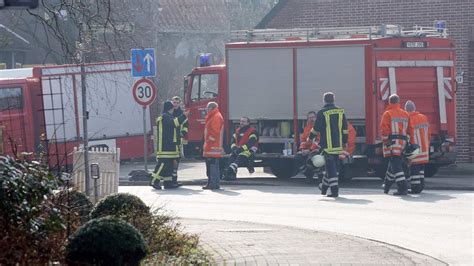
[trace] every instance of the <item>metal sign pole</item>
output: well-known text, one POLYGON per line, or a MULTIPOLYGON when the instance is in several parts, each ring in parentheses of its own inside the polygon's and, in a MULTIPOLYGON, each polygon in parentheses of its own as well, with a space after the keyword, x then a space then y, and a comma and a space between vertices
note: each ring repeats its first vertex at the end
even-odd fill
POLYGON ((143 106, 143 120, 144 144, 144 163, 145 171, 149 172, 148 171, 147 160, 148 150, 146 129, 146 112, 147 106, 143 106))
POLYGON ((85 184, 85 191, 87 196, 90 196, 91 185, 90 184, 89 160, 89 155, 88 132, 88 121, 87 100, 87 96, 86 89, 87 91, 86 82, 84 59, 81 63, 81 83, 82 111, 83 133, 83 142, 84 162, 85 184))
POLYGON ((99 198, 98 193, 98 179, 94 179, 94 202, 97 203, 99 198))

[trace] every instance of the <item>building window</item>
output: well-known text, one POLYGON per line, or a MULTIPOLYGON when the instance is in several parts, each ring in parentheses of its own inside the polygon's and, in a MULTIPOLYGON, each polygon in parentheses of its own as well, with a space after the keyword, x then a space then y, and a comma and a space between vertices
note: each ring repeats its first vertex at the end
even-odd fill
POLYGON ((191 101, 198 101, 212 99, 217 97, 218 93, 218 74, 204 74, 202 75, 196 75, 193 77, 193 81, 191 97, 191 101))

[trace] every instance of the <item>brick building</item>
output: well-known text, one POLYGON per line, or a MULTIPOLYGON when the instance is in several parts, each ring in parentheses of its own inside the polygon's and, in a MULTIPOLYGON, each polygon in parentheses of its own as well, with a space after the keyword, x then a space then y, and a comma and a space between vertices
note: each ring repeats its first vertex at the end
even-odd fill
POLYGON ((464 83, 457 86, 457 134, 458 162, 474 162, 474 0, 468 0, 280 0, 278 4, 271 10, 257 26, 257 28, 284 28, 307 27, 329 27, 360 26, 386 24, 398 24, 404 26, 411 26, 415 25, 430 26, 436 20, 446 20, 448 33, 456 41, 457 57, 457 69, 464 72, 464 83))

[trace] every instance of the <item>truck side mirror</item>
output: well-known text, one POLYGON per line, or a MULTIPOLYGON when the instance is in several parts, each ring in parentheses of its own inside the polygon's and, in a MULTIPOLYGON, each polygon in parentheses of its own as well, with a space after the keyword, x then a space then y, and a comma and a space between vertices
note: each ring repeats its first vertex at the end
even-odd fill
POLYGON ((186 94, 189 83, 189 76, 185 76, 184 78, 184 82, 183 86, 184 90, 183 88, 185 94, 186 94))
POLYGON ((187 103, 187 92, 189 84, 189 80, 191 76, 189 75, 187 76, 185 76, 183 80, 183 92, 184 96, 183 98, 185 103, 187 103))

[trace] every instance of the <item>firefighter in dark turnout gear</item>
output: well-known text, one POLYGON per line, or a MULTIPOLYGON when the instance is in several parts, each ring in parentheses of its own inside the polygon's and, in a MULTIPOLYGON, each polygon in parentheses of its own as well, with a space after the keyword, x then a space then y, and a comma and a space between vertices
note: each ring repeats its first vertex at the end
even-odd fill
POLYGON ((233 134, 231 148, 232 152, 229 161, 229 165, 227 169, 227 174, 224 178, 224 180, 235 180, 238 169, 238 167, 247 166, 250 173, 254 173, 253 164, 253 154, 257 151, 258 136, 257 132, 255 128, 250 126, 250 119, 247 117, 242 117, 240 120, 240 127, 236 129, 235 133, 233 134))
POLYGON ((330 189, 327 195, 329 197, 338 197, 338 179, 339 155, 343 152, 348 140, 348 129, 346 117, 343 109, 334 105, 335 97, 332 92, 328 92, 323 95, 324 107, 317 113, 317 117, 313 129, 310 134, 309 139, 313 140, 319 133, 320 137, 320 141, 319 144, 325 157, 326 174, 321 181, 321 194, 326 195, 329 187, 330 189))
MULTIPOLYGON (((178 178, 178 169, 181 157, 184 155, 183 148, 183 146, 185 139, 183 139, 187 136, 189 124, 187 117, 182 123, 181 123, 179 128, 176 128, 178 137, 178 145, 180 157, 176 159, 176 163, 174 165, 172 177, 172 181, 174 185, 181 186, 181 184, 177 182, 178 178)), ((183 112, 180 106, 182 101, 180 97, 175 95, 172 99, 173 107, 173 112, 172 114, 174 118, 176 118, 180 117, 183 113, 183 112)))
POLYGON ((173 109, 173 104, 169 101, 165 101, 163 108, 163 112, 161 116, 157 118, 156 123, 158 131, 157 138, 157 163, 154 171, 152 175, 151 185, 156 189, 161 189, 160 181, 164 180, 164 188, 175 188, 178 186, 172 182, 172 177, 174 165, 179 157, 178 138, 177 130, 186 118, 185 113, 174 119, 172 115, 173 109))

